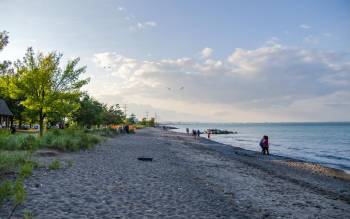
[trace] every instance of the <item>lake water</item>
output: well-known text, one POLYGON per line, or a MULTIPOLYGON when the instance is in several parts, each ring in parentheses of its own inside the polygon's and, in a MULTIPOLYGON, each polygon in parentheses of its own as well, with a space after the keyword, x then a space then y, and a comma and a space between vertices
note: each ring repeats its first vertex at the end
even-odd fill
MULTIPOLYGON (((212 135, 211 139, 218 142, 239 147, 250 150, 256 151, 260 151, 259 142, 263 135, 268 135, 270 142, 270 153, 314 162, 331 167, 344 170, 350 174, 350 122, 342 123, 235 123, 231 124, 209 123, 205 123, 169 124, 180 129, 173 130, 179 132, 185 132, 186 127, 190 128, 190 132, 194 129, 198 129, 202 131, 208 128, 215 128, 238 132, 238 134, 218 135, 212 135)), ((202 134, 202 137, 206 137, 206 134, 202 134)))

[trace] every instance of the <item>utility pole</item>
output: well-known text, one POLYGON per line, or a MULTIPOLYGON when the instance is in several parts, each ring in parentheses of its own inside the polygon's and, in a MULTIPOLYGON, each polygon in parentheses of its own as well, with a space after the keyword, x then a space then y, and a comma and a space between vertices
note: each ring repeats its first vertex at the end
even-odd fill
POLYGON ((146 111, 146 118, 148 121, 148 113, 150 112, 146 111))
POLYGON ((158 120, 158 116, 156 111, 155 113, 155 124, 157 125, 158 120))
POLYGON ((126 119, 127 117, 127 106, 128 105, 124 104, 124 113, 126 119))

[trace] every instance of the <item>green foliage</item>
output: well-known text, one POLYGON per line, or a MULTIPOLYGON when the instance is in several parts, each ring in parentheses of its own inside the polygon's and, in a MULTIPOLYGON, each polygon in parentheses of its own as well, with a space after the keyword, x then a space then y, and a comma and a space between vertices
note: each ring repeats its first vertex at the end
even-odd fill
POLYGON ((24 187, 22 179, 17 179, 14 186, 14 191, 13 200, 15 205, 17 205, 23 203, 26 198, 27 194, 24 187))
POLYGON ((38 142, 37 138, 32 135, 21 134, 18 134, 14 135, 0 135, 0 150, 25 150, 32 151, 38 148, 38 142))
POLYGON ((64 151, 76 151, 82 149, 88 149, 92 148, 95 144, 99 143, 101 139, 100 137, 94 134, 87 133, 82 130, 72 129, 63 129, 65 130, 54 129, 54 130, 47 132, 40 140, 40 147, 44 147, 56 149, 64 151))
POLYGON ((130 124, 135 124, 137 120, 136 115, 132 113, 128 119, 127 117, 127 123, 130 124))
MULTIPOLYGON (((117 129, 109 128, 102 128, 100 129, 94 129, 92 130, 86 129, 85 132, 88 133, 101 136, 106 137, 113 137, 119 134, 118 130, 117 129)), ((96 143, 98 143, 97 141, 96 143)))
POLYGON ((141 119, 140 125, 144 126, 145 127, 154 127, 155 125, 155 118, 152 117, 150 120, 145 119, 147 118, 142 118, 142 121, 141 119))
POLYGON ((0 150, 0 175, 3 173, 12 171, 14 172, 15 171, 23 164, 29 159, 29 153, 25 151, 4 151, 0 150))
POLYGON ((23 218, 26 219, 34 219, 35 217, 34 213, 27 209, 24 210, 23 218))
POLYGON ((77 68, 79 62, 79 58, 69 61, 63 70, 60 66, 62 55, 55 52, 52 52, 46 55, 42 53, 35 54, 33 49, 29 47, 22 61, 18 61, 15 65, 16 69, 16 75, 10 84, 11 90, 11 97, 15 99, 21 97, 26 96, 20 103, 29 110, 36 113, 38 117, 40 128, 40 135, 43 136, 43 131, 44 119, 51 115, 52 116, 64 117, 79 106, 77 102, 80 95, 80 88, 84 85, 88 83, 88 80, 81 80, 80 78, 81 74, 85 72, 85 67, 77 68))
POLYGON ((7 45, 9 41, 8 32, 4 31, 3 31, 1 32, 0 33, 0 51, 7 45))
POLYGON ((51 163, 49 166, 50 171, 51 170, 55 170, 59 169, 61 165, 60 166, 60 161, 59 160, 55 160, 52 162, 51 163))
POLYGON ((7 180, 8 181, 3 182, 0 186, 0 207, 1 207, 5 200, 12 196, 13 185, 12 182, 7 180))
POLYGON ((80 108, 73 114, 73 118, 81 127, 85 127, 90 128, 95 125, 95 126, 104 125, 121 124, 125 116, 123 112, 118 104, 114 105, 108 107, 108 106, 99 102, 88 95, 84 95, 80 102, 80 108))
POLYGON ((22 177, 23 179, 28 177, 32 175, 33 168, 33 164, 30 162, 26 162, 25 164, 21 166, 19 175, 21 179, 22 177))

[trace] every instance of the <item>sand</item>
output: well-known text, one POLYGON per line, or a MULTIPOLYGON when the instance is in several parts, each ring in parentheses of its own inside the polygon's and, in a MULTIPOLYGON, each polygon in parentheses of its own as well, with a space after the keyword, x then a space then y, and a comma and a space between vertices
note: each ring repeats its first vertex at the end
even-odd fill
MULTIPOLYGON (((34 176, 25 181, 29 200, 16 211, 15 216, 20 218, 25 208, 31 210, 37 218, 347 218, 350 214, 350 184, 349 175, 339 171, 314 164, 277 156, 265 156, 258 153, 218 143, 202 138, 195 140, 192 136, 153 128, 137 130, 136 135, 122 135, 104 142, 91 151, 61 154, 62 153, 43 153, 37 156, 42 162, 59 158, 64 166, 58 170, 50 170, 43 168, 35 170, 34 176), (136 159, 141 156, 154 158, 152 162, 140 161, 136 159), (73 162, 72 166, 67 165, 69 160, 73 162), (53 157, 42 156, 48 154, 53 157)), ((5 207, 0 210, 0 216, 5 217, 9 209, 5 207)))

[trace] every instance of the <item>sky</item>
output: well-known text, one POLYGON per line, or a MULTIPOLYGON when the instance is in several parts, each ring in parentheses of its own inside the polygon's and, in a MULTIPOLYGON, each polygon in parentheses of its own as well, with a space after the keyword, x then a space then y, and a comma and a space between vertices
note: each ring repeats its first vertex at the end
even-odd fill
POLYGON ((58 51, 64 54, 64 61, 77 57, 81 58, 80 64, 88 66, 84 77, 90 77, 91 82, 83 89, 100 101, 110 104, 126 104, 128 113, 134 112, 139 118, 146 116, 157 116, 158 121, 207 122, 295 122, 350 121, 350 2, 346 0, 314 0, 304 1, 270 0, 263 1, 257 0, 216 0, 180 0, 172 1, 150 0, 31 0, 0 0, 0 31, 5 30, 9 32, 10 43, 0 54, 0 60, 16 60, 22 57, 29 46, 33 47, 35 51, 49 52, 58 51))

